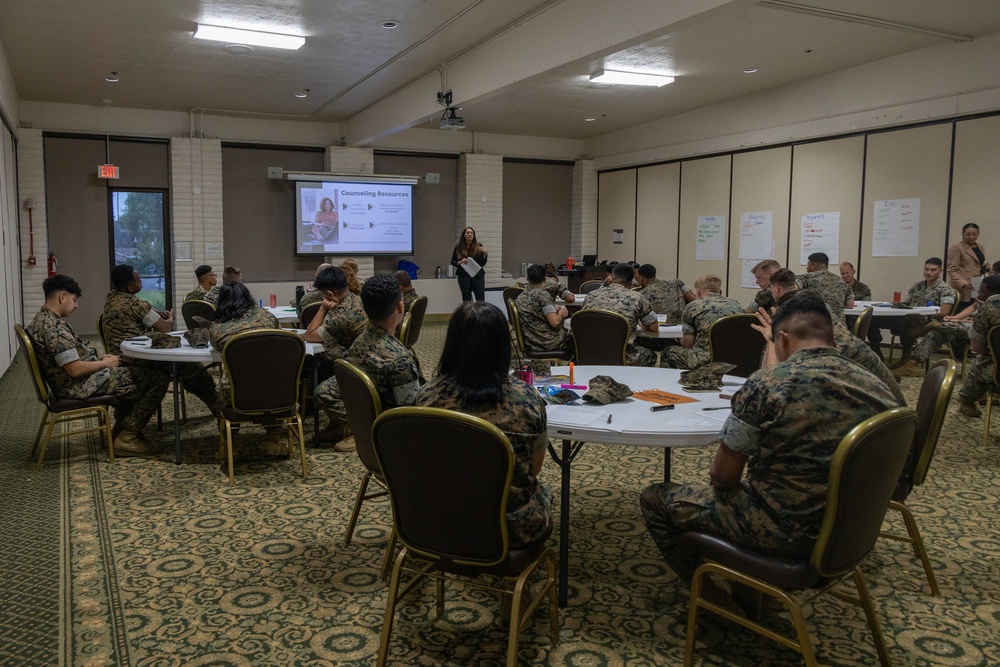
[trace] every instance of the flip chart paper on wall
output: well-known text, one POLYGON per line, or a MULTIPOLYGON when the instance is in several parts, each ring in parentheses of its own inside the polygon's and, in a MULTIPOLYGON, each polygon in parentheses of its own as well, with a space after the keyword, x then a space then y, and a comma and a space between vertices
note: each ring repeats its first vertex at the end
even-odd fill
POLYGON ((920 217, 920 198, 908 198, 910 199, 880 200, 874 202, 872 254, 876 257, 905 256, 918 256, 920 217))
POLYGON ((720 260, 725 259, 724 233, 726 224, 726 215, 714 215, 712 216, 698 216, 697 221, 696 260, 720 260))
POLYGON ((745 288, 757 289, 759 287, 756 282, 756 278, 751 271, 757 264, 765 259, 770 259, 775 257, 775 241, 772 240, 769 245, 768 254, 764 257, 748 259, 741 259, 741 286, 745 288))
POLYGON ((840 213, 836 212, 810 213, 801 217, 801 242, 800 265, 806 266, 808 255, 819 252, 828 254, 830 266, 839 264, 839 247, 840 213))
POLYGON ((772 211, 764 212, 750 212, 741 214, 740 233, 740 248, 739 253, 740 259, 768 258, 772 239, 772 211))

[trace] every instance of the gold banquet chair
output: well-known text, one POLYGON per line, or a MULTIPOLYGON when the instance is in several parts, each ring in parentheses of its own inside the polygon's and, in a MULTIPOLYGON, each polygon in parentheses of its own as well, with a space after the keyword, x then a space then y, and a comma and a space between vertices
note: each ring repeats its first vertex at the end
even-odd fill
POLYGON ((907 537, 883 532, 880 537, 909 543, 920 560, 933 595, 941 595, 924 543, 915 519, 905 502, 914 487, 924 483, 933 457, 949 404, 957 372, 957 365, 955 361, 949 359, 936 362, 924 377, 921 387, 916 408, 917 426, 910 455, 895 488, 888 508, 900 512, 907 530, 907 537))
POLYGON ((36 468, 41 469, 47 448, 51 440, 56 423, 64 425, 56 436, 62 438, 70 435, 97 432, 107 441, 110 462, 114 463, 113 436, 109 408, 118 406, 117 396, 103 394, 94 395, 86 399, 56 398, 49 392, 36 356, 32 339, 20 324, 15 324, 14 328, 21 348, 29 365, 29 369, 38 400, 45 408, 36 436, 31 454, 33 458, 38 451, 36 468), (93 418, 97 418, 97 426, 69 432, 65 427, 66 423, 93 418), (41 437, 45 430, 44 441, 41 437))
POLYGON ((551 520, 541 538, 522 548, 510 548, 507 530, 506 510, 515 461, 509 439, 495 426, 477 417, 437 408, 407 407, 385 411, 374 423, 373 434, 374 448, 388 487, 396 531, 403 548, 394 561, 377 661, 379 667, 386 665, 397 603, 427 576, 436 580, 436 616, 444 614, 444 581, 464 580, 465 586, 493 590, 511 598, 511 603, 506 666, 515 667, 520 634, 542 602, 548 601, 550 638, 554 647, 559 641, 555 581, 555 557, 545 543, 552 530, 551 520), (537 573, 543 573, 543 585, 525 606, 529 580, 537 573), (441 461, 448 461, 453 470, 462 470, 462 475, 441 475, 441 461), (400 592, 401 578, 405 572, 413 576, 400 592), (504 585, 492 585, 481 576, 500 580, 504 585))
MULTIPOLYGON (((357 522, 362 504, 366 500, 387 496, 388 492, 383 475, 376 456, 372 439, 372 426, 375 420, 382 412, 381 400, 376 388, 366 373, 354 365, 342 359, 337 359, 334 363, 334 372, 356 445, 356 452, 366 470, 361 482, 344 539, 345 546, 350 544, 357 522), (380 488, 372 492, 368 492, 369 485, 373 480, 380 488)), ((396 540, 395 532, 393 528, 382 567, 381 579, 386 580, 390 569, 396 540)))
POLYGON ((866 341, 873 317, 874 310, 873 306, 867 306, 857 318, 854 324, 852 334, 863 341, 866 341))
POLYGON ((708 332, 710 362, 723 362, 733 364, 737 367, 729 371, 730 375, 746 378, 759 369, 766 344, 765 339, 751 327, 758 322, 755 314, 735 314, 720 318, 711 325, 708 332))
POLYGON ((503 301, 506 308, 508 321, 512 326, 513 322, 513 316, 508 301, 514 301, 519 295, 525 291, 525 288, 517 285, 504 288, 502 295, 503 301))
POLYGON ((916 415, 911 408, 895 408, 870 418, 852 429, 840 442, 831 461, 825 510, 818 538, 810 556, 802 559, 775 556, 753 551, 715 535, 690 530, 681 536, 681 544, 706 561, 696 571, 692 580, 684 664, 693 665, 697 611, 705 609, 754 631, 802 654, 805 664, 814 667, 817 663, 799 602, 788 591, 818 590, 862 606, 882 665, 889 667, 891 661, 860 564, 875 545, 895 487, 911 447, 917 423, 916 415), (776 599, 789 610, 796 636, 794 640, 720 606, 702 597, 702 580, 710 573, 776 599), (852 578, 858 593, 858 600, 830 590, 846 578, 852 578))
MULTIPOLYGON (((227 457, 229 486, 234 484, 232 425, 249 422, 266 425, 277 423, 287 431, 290 446, 291 434, 297 435, 303 478, 308 474, 302 419, 299 408, 299 379, 305 356, 305 343, 299 335, 291 331, 268 329, 242 332, 228 340, 222 350, 224 376, 229 378, 229 404, 220 409, 219 424, 220 448, 227 457)), ((289 458, 293 454, 289 446, 289 458)))
POLYGON ((527 347, 524 336, 520 312, 513 299, 509 299, 506 303, 511 326, 514 338, 515 352, 520 359, 530 359, 549 360, 553 362, 566 361, 573 359, 573 353, 563 350, 539 350, 527 347))
POLYGON ((582 283, 579 289, 581 294, 587 295, 597 289, 603 286, 603 280, 590 280, 582 283))
POLYGON ((991 328, 988 334, 987 340, 988 344, 988 352, 992 360, 993 368, 993 374, 987 396, 986 409, 984 415, 984 424, 982 440, 982 447, 987 446, 989 439, 992 411, 994 402, 1000 395, 1000 360, 1000 325, 991 328))
POLYGON ((600 309, 587 309, 579 311, 570 318, 571 330, 575 347, 575 362, 580 365, 598 365, 621 366, 627 365, 627 346, 632 330, 628 319, 618 313, 600 309))

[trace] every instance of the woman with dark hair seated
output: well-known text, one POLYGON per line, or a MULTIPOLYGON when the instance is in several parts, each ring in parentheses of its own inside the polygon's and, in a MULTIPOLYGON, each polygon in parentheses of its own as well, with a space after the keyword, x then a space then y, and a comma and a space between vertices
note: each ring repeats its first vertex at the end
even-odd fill
MULTIPOLYGON (((222 285, 219 290, 215 318, 209 330, 210 342, 214 349, 221 350, 229 340, 239 333, 255 330, 281 328, 275 316, 265 309, 258 306, 244 282, 234 281, 222 285)), ((262 454, 269 456, 288 455, 287 445, 282 439, 282 430, 277 427, 268 427, 262 447, 262 454)), ((218 386, 218 394, 220 407, 227 405, 229 401, 229 380, 224 374, 218 386)), ((224 459, 221 464, 227 465, 224 459)))
POLYGON ((507 507, 508 533, 511 547, 522 547, 540 538, 551 520, 551 492, 537 480, 548 442, 544 402, 536 389, 508 374, 511 352, 508 326, 504 314, 493 305, 482 301, 467 301, 458 307, 451 318, 436 378, 418 391, 414 404, 458 411, 484 419, 497 426, 509 438, 515 457, 515 466, 507 507))

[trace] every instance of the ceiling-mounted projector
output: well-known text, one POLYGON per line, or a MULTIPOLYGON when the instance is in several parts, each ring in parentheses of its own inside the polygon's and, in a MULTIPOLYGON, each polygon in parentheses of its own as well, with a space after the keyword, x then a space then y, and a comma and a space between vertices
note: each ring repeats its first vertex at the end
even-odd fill
POLYGON ((457 115, 458 108, 448 107, 443 114, 440 120, 440 129, 453 130, 457 130, 464 129, 465 125, 464 118, 457 115))

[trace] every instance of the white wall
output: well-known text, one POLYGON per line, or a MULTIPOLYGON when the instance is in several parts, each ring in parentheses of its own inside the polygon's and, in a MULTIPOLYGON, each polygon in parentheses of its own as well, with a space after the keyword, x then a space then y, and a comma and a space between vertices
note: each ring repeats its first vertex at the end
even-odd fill
POLYGON ((19 112, 19 100, 16 89, 14 85, 13 76, 6 57, 2 42, 0 42, 0 110, 15 130, 15 137, 17 125, 20 123, 19 112))
POLYGON ((593 157, 598 170, 767 145, 1000 109, 1000 32, 971 42, 941 44, 702 109, 654 121, 586 141, 586 152, 593 157))

